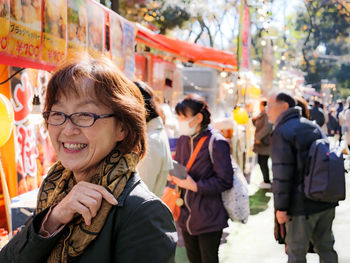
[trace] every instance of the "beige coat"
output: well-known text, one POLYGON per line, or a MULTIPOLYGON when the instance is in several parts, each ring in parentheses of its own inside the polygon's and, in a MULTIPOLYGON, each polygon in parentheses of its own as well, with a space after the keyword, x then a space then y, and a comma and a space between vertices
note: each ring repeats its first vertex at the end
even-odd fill
POLYGON ((147 149, 145 157, 141 160, 137 167, 139 173, 141 178, 152 192, 156 194, 159 197, 161 197, 165 187, 169 170, 173 168, 171 155, 168 138, 167 137, 161 117, 156 117, 158 118, 153 119, 147 123, 147 149))

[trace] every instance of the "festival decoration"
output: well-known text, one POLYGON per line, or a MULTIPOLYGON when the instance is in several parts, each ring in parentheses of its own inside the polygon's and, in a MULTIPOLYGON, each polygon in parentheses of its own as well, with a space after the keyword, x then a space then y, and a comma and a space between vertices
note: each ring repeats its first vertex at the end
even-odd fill
POLYGON ((0 95, 0 128, 1 126, 0 133, 0 147, 2 147, 8 140, 12 132, 13 125, 14 119, 14 113, 13 108, 10 102, 7 98, 7 97, 1 94, 0 95))
POLYGON ((235 110, 234 108, 233 115, 234 119, 239 125, 243 125, 247 123, 249 118, 248 112, 243 108, 239 107, 238 106, 235 110))

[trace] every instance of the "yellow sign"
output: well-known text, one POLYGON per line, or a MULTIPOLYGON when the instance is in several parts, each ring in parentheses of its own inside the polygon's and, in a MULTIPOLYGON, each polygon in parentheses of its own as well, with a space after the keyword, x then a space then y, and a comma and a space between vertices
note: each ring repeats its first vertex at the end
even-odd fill
POLYGON ((66 52, 66 38, 67 4, 66 0, 46 0, 44 7, 44 16, 43 39, 43 43, 42 58, 43 60, 52 64, 57 64, 65 58, 66 52))
POLYGON ((33 1, 11 1, 10 16, 10 27, 8 48, 8 52, 12 55, 28 58, 35 60, 41 59, 40 58, 41 26, 41 0, 35 0, 33 1))

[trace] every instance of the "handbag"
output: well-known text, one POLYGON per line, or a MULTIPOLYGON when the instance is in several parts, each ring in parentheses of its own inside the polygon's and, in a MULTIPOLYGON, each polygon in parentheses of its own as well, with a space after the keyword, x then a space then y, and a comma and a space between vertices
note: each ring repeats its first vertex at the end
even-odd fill
MULTIPOLYGON (((231 157, 231 161, 233 169, 233 187, 223 192, 222 193, 222 201, 225 209, 229 217, 233 221, 237 221, 242 223, 246 223, 250 214, 249 196, 248 189, 248 184, 241 170, 235 161, 231 157)), ((213 146, 214 136, 212 135, 209 142, 209 152, 211 161, 213 164, 213 146)))
POLYGON ((166 186, 166 187, 162 196, 162 201, 168 206, 172 213, 175 221, 177 221, 180 215, 180 209, 181 207, 176 204, 177 200, 180 199, 181 191, 182 190, 179 190, 177 186, 175 187, 171 187, 175 185, 170 185, 172 186, 166 186))
MULTIPOLYGON (((184 202, 182 198, 181 197, 181 189, 176 185, 172 184, 168 186, 167 185, 162 196, 161 200, 168 206, 172 213, 175 221, 177 221, 180 215, 181 207, 182 206, 184 202)), ((188 172, 190 170, 202 146, 207 138, 207 136, 205 136, 200 139, 195 148, 186 166, 188 172)))

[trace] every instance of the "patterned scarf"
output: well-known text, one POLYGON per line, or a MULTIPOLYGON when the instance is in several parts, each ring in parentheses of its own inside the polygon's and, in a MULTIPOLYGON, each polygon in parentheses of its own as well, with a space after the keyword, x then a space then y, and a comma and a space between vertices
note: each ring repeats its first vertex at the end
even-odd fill
MULTIPOLYGON (((98 235, 102 228, 112 206, 108 202, 103 199, 100 209, 97 214, 92 220, 89 226, 85 224, 81 215, 77 217, 67 224, 68 230, 60 239, 51 253, 48 259, 48 263, 66 262, 82 254, 84 250, 98 235)), ((90 182, 101 185, 107 188, 114 196, 117 199, 123 191, 128 180, 135 171, 139 159, 137 153, 132 153, 123 155, 117 150, 113 150, 102 162, 98 168, 97 172, 92 178, 90 182)), ((49 171, 46 179, 39 192, 37 205, 36 214, 51 206, 60 202, 71 190, 76 183, 72 172, 66 169, 62 166, 61 162, 57 162, 49 171)))

